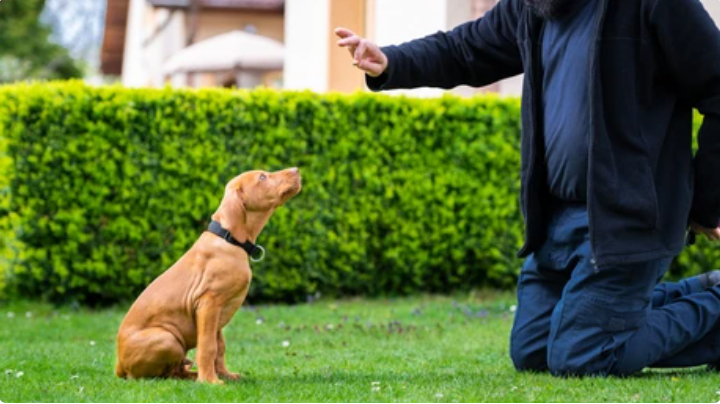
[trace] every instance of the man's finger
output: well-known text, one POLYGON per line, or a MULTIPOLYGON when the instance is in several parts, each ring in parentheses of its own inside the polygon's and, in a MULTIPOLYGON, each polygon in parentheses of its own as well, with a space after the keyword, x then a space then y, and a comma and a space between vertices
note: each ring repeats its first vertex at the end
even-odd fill
POLYGON ((352 36, 340 40, 337 42, 339 46, 343 47, 348 46, 357 46, 361 43, 362 39, 358 36, 352 36))
POLYGON ((343 38, 345 38, 355 36, 354 32, 348 29, 341 27, 339 27, 335 29, 335 33, 338 37, 343 38))
POLYGON ((720 229, 713 229, 708 235, 711 239, 716 240, 720 240, 720 229))
POLYGON ((357 63, 359 63, 362 59, 368 47, 368 45, 367 41, 361 40, 356 49, 354 54, 354 58, 357 63))
POLYGON ((353 63, 357 68, 363 71, 372 77, 376 77, 382 74, 382 68, 381 64, 368 59, 364 59, 359 62, 353 63))
POLYGON ((705 235, 709 240, 720 240, 720 230, 716 229, 700 228, 700 230, 695 232, 705 235))

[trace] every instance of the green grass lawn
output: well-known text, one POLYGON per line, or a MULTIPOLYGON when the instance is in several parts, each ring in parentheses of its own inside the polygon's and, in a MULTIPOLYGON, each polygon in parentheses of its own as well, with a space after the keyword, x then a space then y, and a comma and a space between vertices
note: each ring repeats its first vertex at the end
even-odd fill
POLYGON ((634 378, 583 378, 557 379, 545 374, 522 374, 515 372, 508 356, 508 337, 512 322, 512 296, 478 293, 454 297, 425 297, 391 300, 318 301, 312 304, 292 306, 245 307, 226 329, 229 368, 244 374, 241 381, 220 386, 208 386, 186 381, 164 380, 127 381, 115 378, 113 371, 115 359, 114 337, 125 311, 119 309, 96 311, 57 309, 44 305, 18 303, 0 306, 0 399, 6 402, 128 402, 314 402, 318 401, 385 402, 466 402, 556 402, 560 401, 581 402, 717 402, 720 397, 720 375, 702 368, 671 372, 648 371, 634 378))

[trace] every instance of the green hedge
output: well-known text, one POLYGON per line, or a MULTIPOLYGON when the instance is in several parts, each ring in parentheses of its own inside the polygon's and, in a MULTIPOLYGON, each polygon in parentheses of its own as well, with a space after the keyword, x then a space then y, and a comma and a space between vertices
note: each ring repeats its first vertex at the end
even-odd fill
MULTIPOLYGON (((518 100, 489 97, 466 99, 451 97, 427 100, 360 94, 349 96, 288 92, 207 90, 199 91, 137 90, 114 87, 95 88, 74 82, 37 85, 15 85, 0 88, 0 231, 0 262, 10 294, 99 305, 131 299, 189 248, 207 224, 222 195, 225 182, 242 171, 300 166, 304 177, 304 192, 275 214, 259 240, 268 250, 267 260, 254 266, 253 300, 299 301, 318 291, 338 295, 405 294, 418 291, 440 292, 484 286, 513 287, 521 262, 514 257, 522 238, 522 222, 518 207, 520 114, 518 100)), ((689 251, 672 271, 688 273, 718 262, 718 252, 704 244, 689 251)))
MULTIPOLYGON (((704 237, 698 236, 696 245, 687 248, 673 263, 668 278, 673 279, 678 279, 685 276, 689 276, 715 269, 720 268, 720 249, 717 242, 710 242, 704 237)), ((703 119, 697 112, 694 121, 694 133, 697 134, 703 119)), ((697 138, 695 135, 694 142, 694 148, 697 148, 697 138)))

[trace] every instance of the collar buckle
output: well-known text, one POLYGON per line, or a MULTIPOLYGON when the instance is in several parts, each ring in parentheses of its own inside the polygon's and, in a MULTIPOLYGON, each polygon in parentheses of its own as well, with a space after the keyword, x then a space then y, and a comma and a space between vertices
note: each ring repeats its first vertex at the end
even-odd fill
POLYGON ((241 243, 233 237, 229 230, 223 228, 220 223, 213 220, 208 227, 208 231, 223 239, 230 244, 242 248, 247 254, 251 262, 259 262, 264 260, 266 253, 265 249, 261 246, 255 244, 248 240, 241 243))
POLYGON ((255 245, 251 255, 250 256, 250 260, 253 262, 260 262, 264 260, 266 254, 265 250, 262 246, 258 245, 255 245), (255 258, 255 256, 257 251, 260 251, 261 255, 257 258, 255 258))

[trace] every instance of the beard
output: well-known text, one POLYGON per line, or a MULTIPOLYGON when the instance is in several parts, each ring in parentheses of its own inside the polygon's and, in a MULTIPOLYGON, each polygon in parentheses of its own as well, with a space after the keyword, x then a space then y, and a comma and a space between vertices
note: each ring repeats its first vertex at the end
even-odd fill
POLYGON ((527 7, 537 16, 545 20, 550 20, 557 19, 572 13, 576 5, 583 2, 583 0, 525 0, 527 7))

